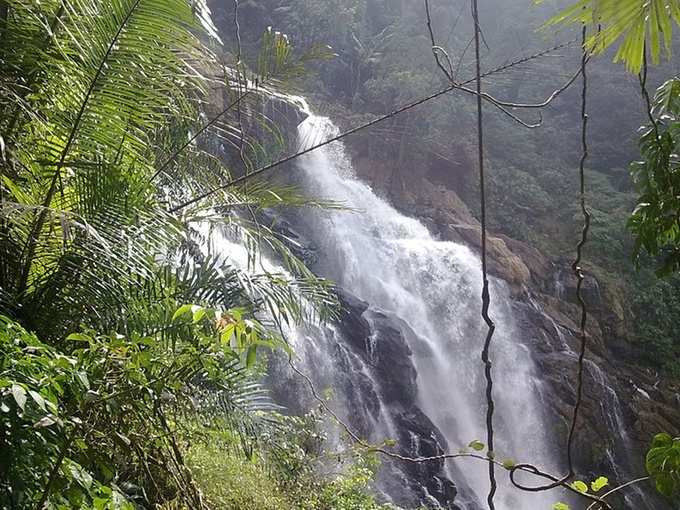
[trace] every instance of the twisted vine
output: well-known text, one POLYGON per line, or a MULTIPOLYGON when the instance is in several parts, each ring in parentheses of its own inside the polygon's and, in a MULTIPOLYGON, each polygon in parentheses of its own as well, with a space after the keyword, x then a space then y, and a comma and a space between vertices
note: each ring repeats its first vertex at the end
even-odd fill
MULTIPOLYGON (((478 6, 478 0, 472 0, 472 15, 474 27, 475 70, 476 76, 477 116, 477 147, 480 193, 481 252, 482 270, 482 317, 488 329, 481 355, 484 369, 486 384, 485 393, 487 410, 486 411, 486 439, 489 451, 494 451, 494 431, 493 422, 495 406, 493 394, 492 362, 490 358, 490 349, 496 325, 489 315, 489 308, 491 304, 488 274, 487 249, 487 231, 484 146, 482 87, 480 45, 480 28, 478 6)), ((494 498, 497 491, 497 482, 495 476, 495 464, 490 462, 488 466, 489 483, 490 485, 487 500, 489 510, 495 510, 494 498)))

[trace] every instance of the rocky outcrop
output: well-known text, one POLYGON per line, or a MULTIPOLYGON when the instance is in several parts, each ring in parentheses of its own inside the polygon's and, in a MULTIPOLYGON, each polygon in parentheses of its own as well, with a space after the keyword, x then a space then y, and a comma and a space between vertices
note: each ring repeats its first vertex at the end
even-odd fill
MULTIPOLYGON (((377 385, 380 403, 385 407, 393 426, 395 445, 392 452, 407 457, 431 457, 441 455, 447 451, 446 441, 436 427, 417 405, 416 384, 417 373, 411 361, 412 353, 403 335, 415 335, 404 322, 370 306, 345 291, 340 290, 339 295, 343 308, 338 324, 345 338, 371 369, 371 376, 377 385)), ((390 458, 386 458, 387 469, 382 470, 380 480, 393 498, 395 503, 406 508, 421 506, 428 508, 456 509, 454 502, 457 491, 452 481, 447 478, 444 469, 444 461, 417 463, 390 458)), ((351 421, 353 426, 362 428, 356 415, 351 421)))

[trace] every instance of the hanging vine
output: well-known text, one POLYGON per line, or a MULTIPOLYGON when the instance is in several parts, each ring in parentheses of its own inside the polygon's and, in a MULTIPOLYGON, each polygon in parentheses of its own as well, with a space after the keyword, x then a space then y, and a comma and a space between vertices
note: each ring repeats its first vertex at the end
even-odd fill
MULTIPOLYGON (((477 0, 472 0, 472 15, 474 27, 475 64, 477 103, 477 147, 480 195, 481 250, 482 270, 482 317, 488 329, 481 356, 484 367, 486 386, 485 392, 486 400, 486 439, 489 451, 494 452, 494 429, 493 422, 495 406, 493 395, 492 363, 490 356, 491 345, 495 329, 495 324, 489 314, 489 308, 491 303, 488 274, 487 251, 486 189, 485 183, 483 112, 480 43, 480 28, 478 6, 477 0)), ((490 486, 487 501, 490 510, 495 510, 494 498, 497 490, 497 482, 495 476, 495 463, 488 463, 488 470, 490 486)))

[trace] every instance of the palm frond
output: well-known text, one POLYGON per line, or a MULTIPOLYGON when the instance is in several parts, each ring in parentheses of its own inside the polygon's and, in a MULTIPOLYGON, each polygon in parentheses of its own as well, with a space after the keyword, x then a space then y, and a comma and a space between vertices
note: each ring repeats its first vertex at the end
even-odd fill
POLYGON ((639 73, 643 65, 645 51, 649 50, 654 63, 658 63, 664 51, 670 58, 672 47, 673 22, 680 23, 680 0, 580 0, 569 7, 548 22, 549 26, 564 23, 583 23, 594 28, 600 26, 587 41, 587 48, 600 54, 616 43, 621 41, 615 56, 615 61, 623 61, 630 72, 639 73))

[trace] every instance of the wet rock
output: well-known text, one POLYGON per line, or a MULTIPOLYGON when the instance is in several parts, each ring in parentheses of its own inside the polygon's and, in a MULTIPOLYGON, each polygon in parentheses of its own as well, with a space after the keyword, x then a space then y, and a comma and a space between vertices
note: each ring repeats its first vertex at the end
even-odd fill
MULTIPOLYGON (((341 289, 338 294, 343 308, 339 323, 343 336, 356 353, 360 355, 372 369, 371 373, 380 393, 374 395, 376 406, 378 399, 386 409, 397 435, 394 453, 409 457, 428 457, 441 455, 447 451, 446 441, 436 427, 417 405, 417 373, 411 361, 412 353, 406 340, 406 335, 416 335, 404 322, 379 310, 371 308, 369 304, 341 289)), ((447 478, 444 471, 444 461, 417 463, 389 459, 383 459, 389 466, 387 472, 397 470, 400 474, 391 473, 391 479, 382 476, 383 483, 389 486, 396 503, 405 507, 423 506, 429 508, 455 509, 454 502, 457 491, 454 483, 447 478), (395 480, 400 480, 402 487, 394 486, 395 480)), ((367 425, 358 413, 351 424, 359 430, 367 425)), ((371 386, 361 390, 363 399, 375 389, 371 386)), ((357 373, 360 382, 363 377, 357 373)))
MULTIPOLYGON (((577 304, 579 303, 577 289, 578 281, 576 276, 571 268, 571 262, 563 260, 557 263, 558 269, 554 272, 553 283, 555 295, 561 300, 577 304)), ((581 285, 581 296, 590 310, 599 309, 602 305, 602 296, 600 284, 596 277, 589 273, 584 273, 584 279, 581 285)), ((549 279, 549 273, 546 273, 544 279, 549 279)))
POLYGON ((366 302, 361 300, 352 294, 341 288, 337 288, 337 293, 342 309, 341 309, 339 322, 346 334, 349 341, 359 350, 365 350, 367 341, 370 337, 371 331, 371 327, 368 321, 363 315, 370 305, 366 302))
POLYGON ((384 398, 387 403, 398 402, 415 402, 416 396, 416 383, 417 373, 411 361, 412 353, 404 337, 403 331, 407 329, 409 333, 413 334, 405 323, 397 324, 395 320, 381 312, 372 310, 366 313, 372 328, 372 337, 369 348, 369 361, 375 368, 375 372, 382 384, 384 398))
MULTIPOLYGON (((400 454, 412 457, 435 457, 447 452, 447 443, 426 415, 414 406, 395 415, 395 424, 399 434, 400 454)), ((454 508, 453 504, 457 491, 453 482, 442 476, 445 461, 438 461, 422 463, 401 462, 402 469, 410 479, 421 480, 422 487, 416 489, 420 491, 423 503, 428 507, 428 496, 432 497, 444 508, 454 508)))

